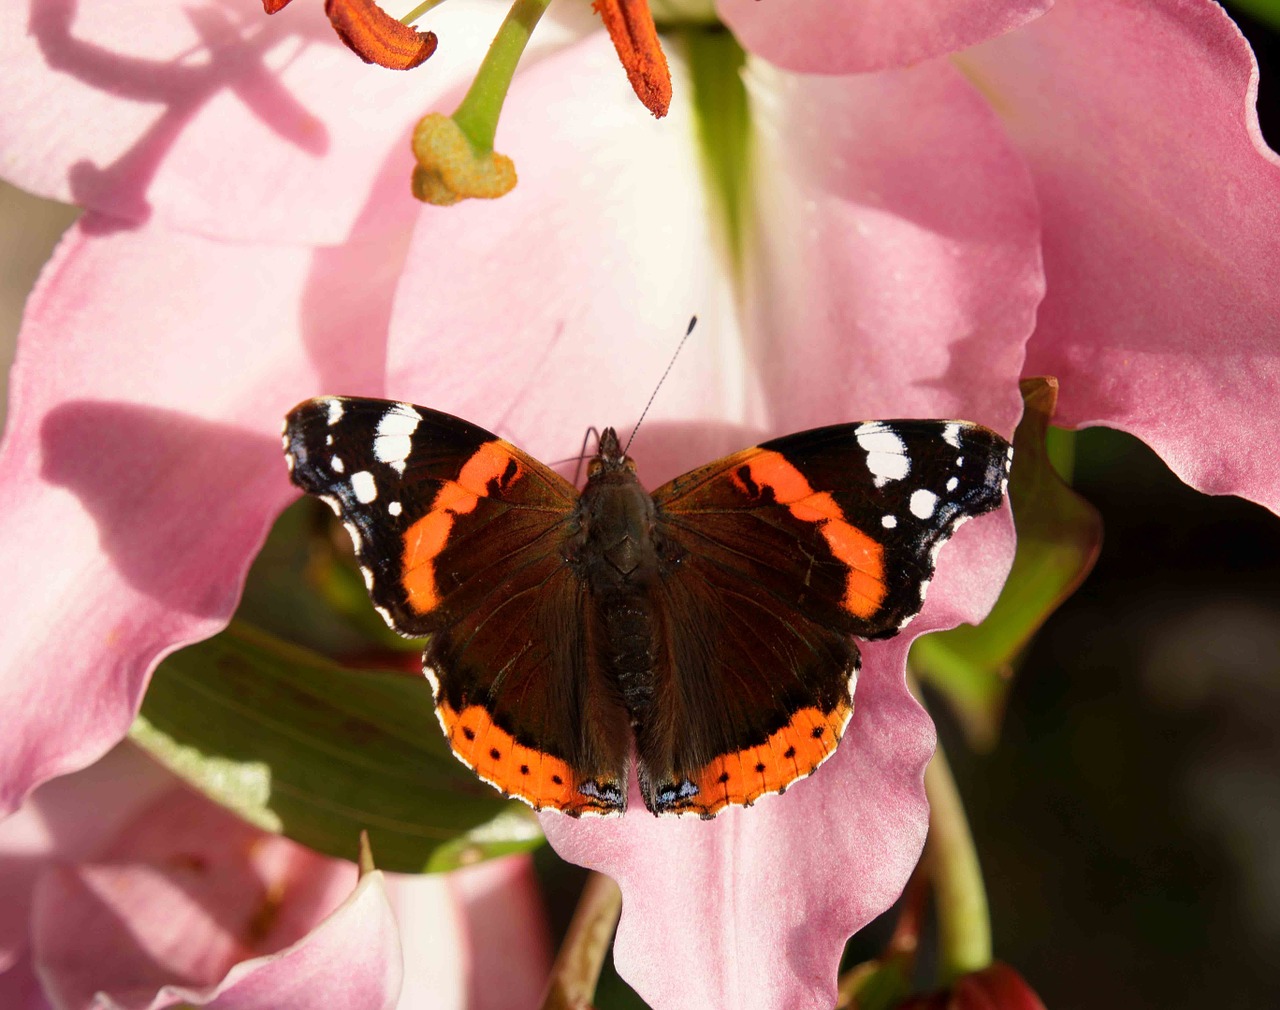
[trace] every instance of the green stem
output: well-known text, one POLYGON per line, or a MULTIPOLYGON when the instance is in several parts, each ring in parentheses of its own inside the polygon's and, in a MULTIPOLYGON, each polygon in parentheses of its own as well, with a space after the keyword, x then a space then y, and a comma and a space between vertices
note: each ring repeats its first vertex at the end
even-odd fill
POLYGON ((927 848, 933 874, 939 932, 940 964, 944 983, 949 983, 959 976, 987 968, 993 960, 988 903, 978 858, 959 792, 940 745, 925 774, 925 784, 930 804, 930 826, 927 848))
POLYGON ((533 31, 551 0, 516 0, 498 31, 468 91, 452 117, 469 141, 477 154, 486 155, 492 152, 500 112, 519 60, 533 31))
POLYGON ((411 25, 417 20, 434 8, 444 2, 444 0, 425 0, 399 19, 404 25, 411 25))
POLYGON ((547 992, 542 1005, 543 1010, 578 1010, 591 1005, 601 970, 620 916, 622 897, 617 884, 607 876, 593 871, 588 878, 552 970, 547 992))

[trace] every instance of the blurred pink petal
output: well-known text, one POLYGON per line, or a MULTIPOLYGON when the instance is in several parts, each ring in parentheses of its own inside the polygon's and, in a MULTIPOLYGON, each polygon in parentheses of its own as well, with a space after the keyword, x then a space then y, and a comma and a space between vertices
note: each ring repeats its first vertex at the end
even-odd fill
POLYGON ((1027 27, 962 56, 962 62, 1001 114, 1032 169, 1042 208, 1048 291, 1028 353, 1027 374, 1053 374, 1061 380, 1058 422, 1075 426, 1106 424, 1133 433, 1152 446, 1185 481, 1206 492, 1241 494, 1280 512, 1280 449, 1274 434, 1275 405, 1280 394, 1280 160, 1261 139, 1254 107, 1258 72, 1247 44, 1221 7, 1203 0, 1070 0, 1027 27))
POLYGON ((332 385, 372 394, 381 390, 381 346, 390 287, 398 271, 397 238, 387 231, 376 242, 320 251, 284 246, 231 245, 149 227, 97 238, 82 223, 63 241, 29 303, 11 383, 10 420, 0 461, 0 557, 8 574, 0 590, 8 631, 0 645, 0 709, 23 713, 22 730, 0 736, 0 812, 13 808, 34 784, 90 763, 122 737, 137 708, 151 668, 166 652, 223 628, 237 601, 241 580, 271 521, 293 494, 281 474, 278 418, 298 399, 332 385))
MULTIPOLYGON (((321 856, 279 836, 267 835, 179 785, 158 799, 89 863, 61 864, 42 876, 36 888, 32 927, 37 967, 52 999, 60 1006, 88 1007, 99 990, 121 1007, 164 1006, 173 1001, 208 1002, 213 993, 177 997, 177 986, 189 989, 216 985, 236 963, 273 953, 301 940, 317 922, 339 905, 356 881, 354 865, 321 856), (174 996, 155 998, 166 987, 174 996)), ((389 908, 383 905, 386 925, 382 941, 394 946, 396 939, 389 908)), ((377 936, 365 948, 382 961, 377 936)), ((363 959, 351 958, 348 968, 361 973, 363 959)))
MULTIPOLYGON (((0 120, 0 175, 28 190, 103 212, 93 226, 106 231, 150 220, 207 235, 261 241, 340 242, 360 226, 364 202, 388 158, 394 158, 404 193, 412 163, 406 151, 415 118, 469 81, 502 17, 502 8, 475 0, 455 0, 431 15, 431 25, 445 43, 409 86, 401 75, 371 71, 341 44, 316 0, 266 18, 260 0, 225 0, 217 4, 158 4, 151 0, 17 0, 0 5, 0 64, 6 68, 6 114, 0 120)), ((549 21, 535 37, 534 49, 553 44, 568 31, 549 21)))
POLYGON ((503 1010, 538 1006, 547 982, 552 960, 546 914, 530 857, 522 855, 493 860, 445 875, 389 876, 387 882, 405 953, 405 975, 398 1010, 503 1010))
POLYGON ((50 858, 81 859, 101 848, 161 792, 172 787, 173 778, 126 743, 78 775, 57 779, 35 793, 20 810, 0 823, 0 1007, 22 1006, 13 989, 18 975, 30 974, 30 966, 20 967, 29 950, 29 924, 33 888, 38 877, 50 858))
POLYGON ((746 49, 784 69, 810 74, 846 74, 903 67, 964 48, 1009 31, 1042 14, 1052 6, 1053 0, 806 0, 802 3, 762 2, 758 0, 717 0, 716 9, 746 49))
MULTIPOLYGON (((389 347, 389 389, 474 418, 550 460, 573 454, 587 425, 632 424, 692 311, 704 320, 660 393, 633 449, 648 486, 766 433, 886 413, 957 414, 1010 430, 1018 415, 1017 374, 1042 287, 1031 182, 986 105, 948 65, 839 81, 804 80, 756 66, 751 79, 760 114, 759 232, 748 237, 747 298, 732 309, 735 278, 711 227, 686 105, 675 102, 665 128, 649 123, 625 94, 611 96, 602 83, 614 70, 606 41, 593 37, 523 74, 508 102, 508 149, 524 168, 521 186, 501 203, 424 211, 396 303, 389 347), (571 194, 548 168, 568 158, 594 182, 571 194), (502 333, 525 353, 497 356, 476 334, 502 333), (534 114, 554 97, 559 115, 551 122, 534 114), (564 275, 590 279, 564 297, 564 275)), ((711 823, 654 819, 638 804, 621 820, 593 821, 543 815, 544 830, 562 856, 614 876, 623 888, 625 908, 615 956, 624 976, 653 1007, 829 1007, 834 1000, 836 968, 846 937, 894 901, 918 856, 927 818, 921 779, 934 742, 931 723, 904 687, 905 637, 868 647, 853 723, 835 758, 815 777, 747 811, 730 811, 711 823)), ((966 526, 947 549, 927 609, 912 632, 980 617, 995 598, 1012 554, 1007 512, 966 526)))

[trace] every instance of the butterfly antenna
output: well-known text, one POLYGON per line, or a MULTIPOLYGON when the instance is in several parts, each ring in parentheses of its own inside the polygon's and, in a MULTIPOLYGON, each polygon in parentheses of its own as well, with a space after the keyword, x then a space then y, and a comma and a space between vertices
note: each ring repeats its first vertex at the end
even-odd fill
POLYGON ((595 436, 597 444, 599 443, 599 432, 594 426, 590 426, 585 433, 580 453, 578 454, 573 483, 576 487, 579 479, 583 462, 587 456, 587 445, 593 435, 595 436))
POLYGON ((623 449, 623 455, 625 456, 638 431, 640 426, 648 412, 680 353, 693 331, 697 322, 697 316, 693 315, 690 320, 685 334, 678 345, 649 399, 623 449))

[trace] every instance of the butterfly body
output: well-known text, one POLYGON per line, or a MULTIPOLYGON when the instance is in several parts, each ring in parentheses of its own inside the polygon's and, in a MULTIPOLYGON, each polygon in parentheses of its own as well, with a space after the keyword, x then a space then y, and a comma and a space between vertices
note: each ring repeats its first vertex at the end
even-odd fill
POLYGON ((512 445, 459 418, 407 404, 329 397, 301 403, 286 419, 285 445, 295 484, 329 502, 349 528, 376 607, 401 634, 428 637, 423 664, 435 692, 437 715, 456 755, 487 781, 534 806, 579 815, 623 812, 633 756, 643 802, 652 813, 713 815, 729 805, 746 805, 815 771, 834 751, 851 717, 859 654, 854 639, 891 636, 920 609, 938 548, 962 520, 995 508, 1003 498, 1011 450, 997 434, 963 421, 904 421, 838 425, 773 440, 709 464, 648 493, 612 429, 605 429, 582 491, 512 445))

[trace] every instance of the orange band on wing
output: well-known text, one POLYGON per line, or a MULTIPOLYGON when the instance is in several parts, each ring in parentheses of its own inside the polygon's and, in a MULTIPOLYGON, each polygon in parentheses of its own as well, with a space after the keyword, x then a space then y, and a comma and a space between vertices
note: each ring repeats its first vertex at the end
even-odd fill
POLYGON ((788 723, 771 735, 764 744, 718 757, 689 777, 697 788, 697 793, 671 809, 675 813, 695 812, 707 818, 728 806, 750 804, 763 795, 782 792, 798 779, 811 774, 834 752, 852 713, 852 704, 843 702, 827 714, 816 707, 807 707, 796 712, 788 723))
MULTIPOLYGON (((794 518, 817 525, 834 556, 849 567, 843 605, 857 617, 870 618, 885 599, 883 545, 848 522, 838 504, 829 493, 814 491, 802 473, 777 452, 763 449, 746 463, 753 482, 761 487, 769 487, 777 503, 788 506, 794 518)), ((746 493, 749 489, 734 473, 735 483, 746 493)))
POLYGON ((430 511, 403 533, 402 582, 410 607, 422 615, 439 605, 440 599, 435 577, 434 560, 446 545, 456 517, 474 511, 482 497, 487 497, 492 481, 508 483, 518 478, 522 472, 517 458, 498 441, 483 443, 463 466, 456 480, 443 482, 434 499, 430 511))
POLYGON ((621 808, 582 793, 577 788, 581 778, 566 762, 551 755, 517 743, 511 735, 495 724, 489 712, 481 705, 468 705, 459 713, 442 700, 437 707, 437 714, 454 754, 482 779, 508 795, 521 799, 537 810, 549 807, 577 816, 585 813, 606 814, 619 812, 621 808))

